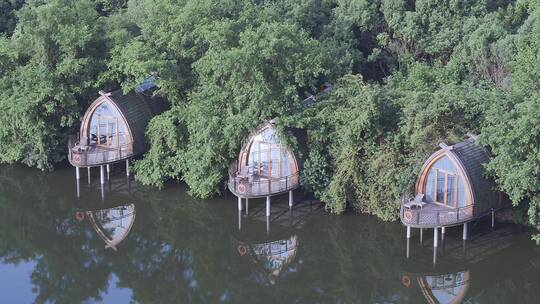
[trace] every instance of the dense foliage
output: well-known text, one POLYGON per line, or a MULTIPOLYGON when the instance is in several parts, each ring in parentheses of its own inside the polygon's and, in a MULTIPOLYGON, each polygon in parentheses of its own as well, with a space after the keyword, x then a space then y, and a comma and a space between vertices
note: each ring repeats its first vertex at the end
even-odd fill
POLYGON ((423 160, 443 141, 453 143, 463 139, 467 132, 481 134, 481 140, 492 149, 494 157, 488 169, 514 204, 528 208, 531 224, 536 224, 540 205, 539 106, 540 4, 534 0, 505 1, 495 0, 440 1, 430 0, 404 1, 331 0, 275 1, 230 0, 141 0, 23 1, 0 1, 0 23, 0 110, 0 162, 23 162, 46 170, 63 158, 67 134, 76 131, 78 119, 97 90, 120 87, 128 91, 151 72, 159 75, 159 94, 171 100, 171 109, 152 120, 147 132, 152 148, 136 165, 137 176, 143 183, 160 186, 169 179, 184 180, 195 196, 208 197, 223 190, 228 165, 236 156, 246 134, 265 119, 275 118, 282 135, 303 160, 302 183, 304 188, 324 200, 329 211, 340 213, 348 206, 389 219, 396 219, 399 197, 410 191, 423 160), (316 92, 325 81, 335 88, 311 106, 305 107, 301 101, 306 92, 316 92), (301 149, 290 128, 304 129, 308 149, 301 149))

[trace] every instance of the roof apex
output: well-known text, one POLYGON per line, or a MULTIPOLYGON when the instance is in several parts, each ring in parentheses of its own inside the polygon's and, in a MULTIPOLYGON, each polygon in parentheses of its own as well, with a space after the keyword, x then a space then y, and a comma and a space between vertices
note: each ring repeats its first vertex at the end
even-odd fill
POLYGON ((440 144, 439 142, 439 147, 443 149, 444 150, 452 150, 453 148, 453 146, 448 146, 446 143, 442 142, 440 144))
POLYGON ((478 138, 479 136, 471 132, 468 132, 467 135, 469 138, 475 141, 479 139, 478 138))

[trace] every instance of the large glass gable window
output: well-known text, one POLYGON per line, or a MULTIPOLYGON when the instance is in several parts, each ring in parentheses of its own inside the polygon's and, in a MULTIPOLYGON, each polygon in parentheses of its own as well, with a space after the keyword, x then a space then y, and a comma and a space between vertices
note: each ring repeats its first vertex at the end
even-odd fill
POLYGON ((451 160, 445 155, 436 161, 431 167, 428 174, 425 187, 425 200, 428 202, 436 202, 454 208, 465 207, 467 203, 466 195, 464 187, 463 178, 460 176, 459 171, 451 160))
POLYGON ((122 117, 115 107, 108 101, 105 101, 98 106, 92 114, 90 121, 89 132, 89 140, 90 144, 105 146, 109 146, 113 147, 127 144, 127 127, 122 117))
POLYGON ((279 178, 291 175, 291 157, 289 151, 282 145, 277 137, 276 132, 273 128, 266 128, 259 134, 254 137, 250 146, 249 157, 247 162, 248 172, 262 177, 275 178, 279 178))

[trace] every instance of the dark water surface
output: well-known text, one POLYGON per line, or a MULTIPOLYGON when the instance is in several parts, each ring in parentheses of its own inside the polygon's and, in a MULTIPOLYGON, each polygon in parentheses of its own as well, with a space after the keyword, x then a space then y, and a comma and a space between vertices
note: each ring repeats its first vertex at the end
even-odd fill
POLYGON ((520 227, 498 224, 492 233, 487 219, 471 226, 470 240, 463 246, 460 228, 450 228, 437 254, 437 265, 433 266, 432 230, 425 231, 423 247, 415 229, 410 246, 410 258, 406 259, 405 229, 398 223, 384 223, 373 217, 358 215, 331 216, 322 212, 320 205, 305 200, 289 212, 284 197, 273 204, 271 223, 266 222, 262 201, 250 201, 249 215, 239 217, 235 198, 228 194, 218 199, 200 200, 190 197, 182 186, 169 186, 163 190, 141 187, 114 168, 110 181, 105 186, 103 200, 98 176, 93 175, 91 185, 87 183, 86 170, 82 171, 78 199, 73 168, 64 168, 48 174, 19 166, 2 166, 0 172, 0 303, 94 303, 398 303, 540 303, 540 250, 530 239, 529 232, 520 227))

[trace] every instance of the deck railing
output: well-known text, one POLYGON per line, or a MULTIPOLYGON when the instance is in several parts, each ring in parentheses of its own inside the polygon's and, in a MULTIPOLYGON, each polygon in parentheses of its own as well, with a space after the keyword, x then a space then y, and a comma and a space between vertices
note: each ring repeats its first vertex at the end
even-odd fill
POLYGON ((68 159, 71 164, 78 167, 87 167, 111 163, 125 159, 133 155, 133 143, 129 143, 110 147, 102 147, 95 145, 81 145, 79 141, 79 137, 75 135, 69 136, 68 147, 68 159))
POLYGON ((264 177, 262 178, 254 174, 250 176, 240 176, 238 171, 236 162, 229 167, 229 176, 228 187, 234 194, 243 197, 257 197, 271 195, 292 190, 299 186, 299 176, 298 172, 287 176, 277 178, 269 177, 264 177))
POLYGON ((404 206, 402 202, 401 206, 400 215, 401 219, 404 224, 419 227, 439 227, 462 223, 471 220, 474 215, 474 205, 470 205, 465 207, 455 208, 448 208, 441 206, 432 206, 426 205, 422 208, 412 208, 404 206))

